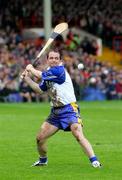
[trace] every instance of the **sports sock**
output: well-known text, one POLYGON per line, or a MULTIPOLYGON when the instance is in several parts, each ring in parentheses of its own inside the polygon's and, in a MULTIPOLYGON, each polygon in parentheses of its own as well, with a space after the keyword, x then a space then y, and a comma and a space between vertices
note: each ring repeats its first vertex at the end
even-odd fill
POLYGON ((98 160, 96 156, 94 156, 90 158, 89 159, 91 163, 95 161, 99 161, 98 160))
POLYGON ((42 163, 48 162, 47 161, 47 157, 40 157, 41 164, 42 163))

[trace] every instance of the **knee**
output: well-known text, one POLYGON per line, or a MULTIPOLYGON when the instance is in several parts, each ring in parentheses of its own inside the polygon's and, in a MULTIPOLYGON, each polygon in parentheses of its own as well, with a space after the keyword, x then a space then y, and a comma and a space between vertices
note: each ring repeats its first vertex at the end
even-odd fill
POLYGON ((78 142, 82 141, 81 140, 81 136, 79 134, 75 134, 75 137, 78 142))
POLYGON ((74 124, 76 125, 73 125, 71 129, 72 131, 72 133, 78 142, 79 142, 83 141, 85 137, 84 136, 82 131, 81 126, 78 125, 78 124, 74 124))
POLYGON ((82 134, 78 131, 74 131, 73 134, 75 138, 78 142, 80 142, 84 141, 84 137, 85 138, 83 134, 82 134))
POLYGON ((39 134, 38 136, 37 134, 36 140, 38 144, 43 143, 45 140, 44 136, 42 135, 44 134, 39 134))

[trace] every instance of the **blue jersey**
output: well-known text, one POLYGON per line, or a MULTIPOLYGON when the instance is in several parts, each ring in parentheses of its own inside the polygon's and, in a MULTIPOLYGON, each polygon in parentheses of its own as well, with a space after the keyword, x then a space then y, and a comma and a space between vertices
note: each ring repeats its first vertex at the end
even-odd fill
POLYGON ((68 73, 64 67, 65 66, 62 65, 58 66, 52 67, 47 70, 43 72, 42 73, 42 80, 38 87, 40 87, 42 91, 46 91, 50 97, 52 102, 52 106, 55 107, 60 107, 69 104, 73 102, 76 102, 76 97, 75 97, 73 85, 70 77, 68 73))

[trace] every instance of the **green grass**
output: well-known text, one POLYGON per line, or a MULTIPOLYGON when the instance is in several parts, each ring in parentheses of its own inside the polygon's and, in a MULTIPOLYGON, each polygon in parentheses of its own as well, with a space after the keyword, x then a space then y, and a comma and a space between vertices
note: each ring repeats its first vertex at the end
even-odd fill
POLYGON ((122 112, 122 101, 114 101, 112 102, 83 102, 79 103, 81 111, 82 118, 84 119, 84 133, 91 143, 96 153, 103 165, 102 169, 95 169, 91 167, 88 159, 83 152, 80 147, 70 133, 61 131, 49 139, 48 144, 48 152, 49 162, 48 166, 44 167, 31 167, 33 162, 38 159, 38 154, 36 150, 36 144, 35 139, 36 135, 39 130, 41 124, 45 119, 49 113, 50 109, 49 104, 45 103, 35 104, 0 104, 0 180, 68 180, 113 180, 122 180, 122 112))

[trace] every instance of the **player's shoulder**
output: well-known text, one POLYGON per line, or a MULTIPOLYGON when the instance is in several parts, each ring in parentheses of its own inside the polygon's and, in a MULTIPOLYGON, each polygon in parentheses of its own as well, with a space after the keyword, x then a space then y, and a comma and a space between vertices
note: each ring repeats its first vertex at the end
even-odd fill
POLYGON ((55 66, 50 68, 50 70, 52 73, 53 74, 57 76, 59 76, 63 73, 65 73, 65 69, 63 65, 59 65, 61 66, 55 66))

